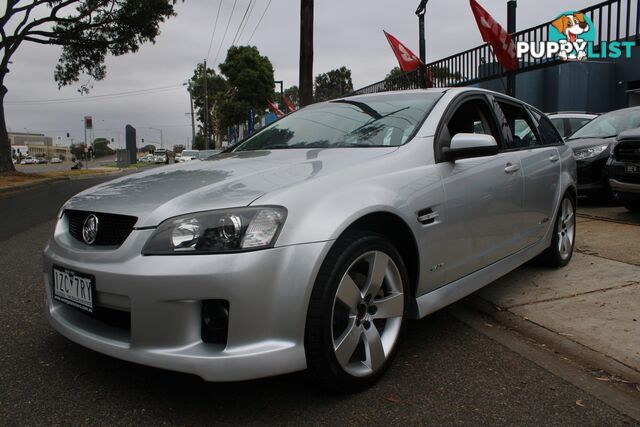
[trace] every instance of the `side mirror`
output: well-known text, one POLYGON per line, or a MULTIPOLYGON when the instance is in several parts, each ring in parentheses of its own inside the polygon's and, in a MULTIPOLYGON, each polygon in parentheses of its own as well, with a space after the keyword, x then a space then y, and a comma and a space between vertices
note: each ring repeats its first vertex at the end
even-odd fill
POLYGON ((499 150, 496 140, 492 135, 464 133, 457 133, 452 139, 449 147, 443 147, 442 152, 448 161, 455 161, 461 159, 491 156, 498 154, 499 150))

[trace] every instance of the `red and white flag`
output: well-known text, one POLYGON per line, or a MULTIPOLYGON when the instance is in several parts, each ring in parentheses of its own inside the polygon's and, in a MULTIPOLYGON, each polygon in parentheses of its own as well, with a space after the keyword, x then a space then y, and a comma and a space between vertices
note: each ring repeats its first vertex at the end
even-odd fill
POLYGON ((393 36, 383 30, 386 37, 398 61, 400 68, 404 72, 409 72, 413 71, 418 68, 423 64, 419 57, 417 56, 408 48, 397 39, 393 36))
POLYGON ((290 112, 293 112, 297 110, 297 109, 287 97, 283 95, 283 101, 285 105, 286 105, 290 112))
POLYGON ((509 70, 517 70, 518 64, 516 53, 516 46, 511 37, 503 27, 493 19, 491 15, 474 0, 470 0, 470 4, 478 26, 484 41, 490 44, 497 59, 502 66, 509 70))
POLYGON ((284 114, 274 103, 269 100, 267 100, 267 102, 271 110, 275 113, 277 117, 282 117, 284 114))

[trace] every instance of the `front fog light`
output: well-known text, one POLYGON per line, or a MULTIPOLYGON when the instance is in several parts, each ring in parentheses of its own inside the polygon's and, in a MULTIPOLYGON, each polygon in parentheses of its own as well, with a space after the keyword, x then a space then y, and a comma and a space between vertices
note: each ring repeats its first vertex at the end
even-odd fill
POLYGON ((184 251, 195 250, 195 246, 200 236, 200 225, 197 219, 189 219, 180 223, 173 229, 171 237, 173 246, 176 251, 184 251))

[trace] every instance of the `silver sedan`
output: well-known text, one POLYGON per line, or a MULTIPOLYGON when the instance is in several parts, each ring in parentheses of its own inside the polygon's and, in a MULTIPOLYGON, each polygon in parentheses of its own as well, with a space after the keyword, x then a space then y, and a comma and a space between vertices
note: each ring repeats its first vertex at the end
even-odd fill
POLYGON ((569 263, 575 242, 576 167, 573 155, 547 117, 534 107, 496 93, 468 88, 394 92, 345 98, 306 107, 273 123, 231 150, 201 162, 187 162, 131 175, 94 187, 73 197, 62 207, 54 234, 43 252, 48 321, 58 332, 81 345, 118 358, 147 365, 196 374, 210 381, 238 381, 308 369, 321 385, 346 392, 367 387, 380 377, 392 362, 408 319, 419 319, 475 291, 536 256, 553 268, 569 263))

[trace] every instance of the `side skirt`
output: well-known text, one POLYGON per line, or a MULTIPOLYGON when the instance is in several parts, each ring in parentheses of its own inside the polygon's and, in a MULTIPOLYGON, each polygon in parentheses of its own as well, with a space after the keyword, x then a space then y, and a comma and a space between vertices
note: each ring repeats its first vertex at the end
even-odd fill
POLYGON ((422 318, 478 290, 508 273, 512 271, 533 258, 545 250, 550 245, 552 233, 548 233, 546 237, 538 242, 513 254, 477 271, 439 288, 421 296, 416 299, 417 313, 416 318, 422 318))

